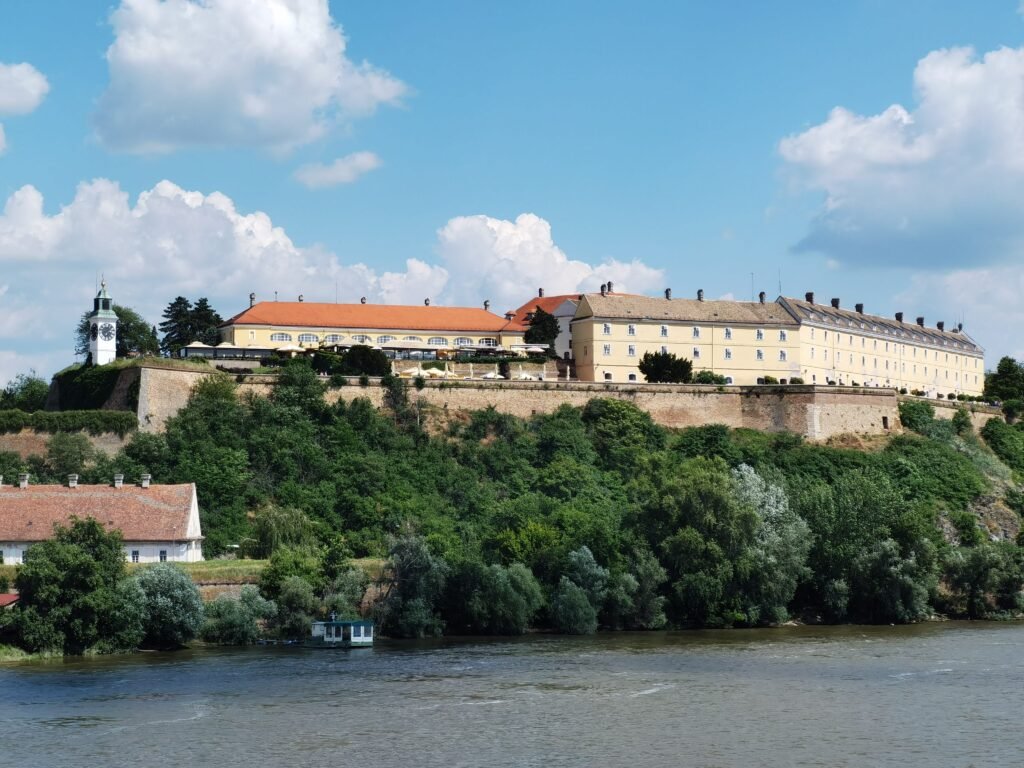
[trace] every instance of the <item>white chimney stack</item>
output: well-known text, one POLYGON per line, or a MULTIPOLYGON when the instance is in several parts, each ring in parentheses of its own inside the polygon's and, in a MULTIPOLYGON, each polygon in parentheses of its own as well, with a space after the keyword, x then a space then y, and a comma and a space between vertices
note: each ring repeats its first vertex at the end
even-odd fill
POLYGON ((73 489, 77 487, 79 478, 79 474, 68 474, 67 479, 68 487, 73 489))
POLYGON ((141 487, 145 489, 150 487, 151 479, 151 474, 141 474, 140 481, 141 487))
POLYGON ((20 473, 18 477, 19 488, 24 489, 28 487, 29 481, 29 473, 20 473))
POLYGON ((113 480, 113 487, 118 489, 123 487, 124 475, 119 473, 114 475, 113 480))

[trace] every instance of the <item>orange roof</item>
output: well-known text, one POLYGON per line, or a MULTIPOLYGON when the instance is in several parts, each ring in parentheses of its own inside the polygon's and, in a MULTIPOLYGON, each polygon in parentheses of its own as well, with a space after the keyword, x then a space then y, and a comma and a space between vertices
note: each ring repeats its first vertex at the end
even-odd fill
POLYGON ((0 608, 6 608, 12 605, 18 601, 20 596, 18 594, 10 593, 0 594, 0 608))
POLYGON ((514 311, 513 323, 528 327, 530 322, 528 315, 535 312, 539 308, 550 314, 554 312, 561 304, 567 300, 579 301, 583 294, 576 293, 570 294, 536 297, 531 299, 514 311))
POLYGON ((497 333, 504 330, 521 331, 504 318, 480 308, 365 304, 341 304, 302 302, 260 302, 224 322, 223 326, 242 325, 260 325, 284 327, 334 328, 436 331, 459 331, 497 333))
POLYGON ((187 541, 189 520, 194 491, 193 484, 151 485, 148 489, 126 484, 120 488, 104 485, 80 485, 75 488, 53 485, 39 485, 23 488, 7 485, 0 487, 0 541, 17 542, 31 542, 50 539, 55 523, 66 525, 72 516, 82 518, 93 517, 109 530, 120 529, 125 541, 187 541))

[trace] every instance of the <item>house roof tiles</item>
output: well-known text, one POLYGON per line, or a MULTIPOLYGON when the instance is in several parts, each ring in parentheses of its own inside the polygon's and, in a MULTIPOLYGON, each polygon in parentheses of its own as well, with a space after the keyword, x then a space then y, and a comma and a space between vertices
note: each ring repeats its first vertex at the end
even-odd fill
POLYGON ((719 300, 671 299, 613 294, 603 296, 599 294, 587 294, 585 298, 596 318, 651 320, 655 321, 714 322, 760 325, 797 326, 797 322, 785 308, 776 303, 744 302, 719 300))
POLYGON ((152 485, 148 489, 126 484, 120 488, 104 485, 80 485, 74 488, 52 485, 37 485, 24 488, 8 485, 0 487, 0 541, 19 542, 41 541, 51 538, 55 524, 66 525, 71 517, 94 518, 110 530, 119 528, 125 541, 187 541, 189 521, 195 487, 191 484, 174 485, 152 485))
POLYGON ((583 294, 575 293, 538 297, 534 297, 515 310, 512 322, 524 326, 529 326, 531 315, 539 309, 551 314, 567 300, 579 303, 583 294))

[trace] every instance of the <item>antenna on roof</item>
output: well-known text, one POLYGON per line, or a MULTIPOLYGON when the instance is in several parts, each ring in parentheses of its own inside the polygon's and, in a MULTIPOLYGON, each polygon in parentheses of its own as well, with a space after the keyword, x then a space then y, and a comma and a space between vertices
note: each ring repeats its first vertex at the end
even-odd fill
POLYGON ((780 267, 778 270, 778 290, 780 297, 782 294, 781 270, 781 268, 780 267))
POLYGON ((751 302, 753 302, 755 293, 754 287, 755 283, 755 275, 753 271, 750 273, 751 279, 751 302))

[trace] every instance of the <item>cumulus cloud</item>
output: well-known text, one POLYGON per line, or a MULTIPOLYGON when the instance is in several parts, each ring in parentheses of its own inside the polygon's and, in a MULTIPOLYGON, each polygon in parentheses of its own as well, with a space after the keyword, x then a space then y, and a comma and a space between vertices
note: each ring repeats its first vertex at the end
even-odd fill
POLYGON ((0 115, 22 115, 30 113, 39 106, 49 91, 49 84, 45 76, 29 63, 9 64, 0 63, 0 115))
POLYGON ((816 252, 851 265, 870 264, 941 268, 972 263, 996 263, 1024 255, 1024 219, 1019 215, 1024 202, 1024 49, 1002 48, 979 57, 969 47, 934 51, 919 61, 914 73, 916 104, 911 109, 895 104, 876 115, 859 115, 837 106, 825 122, 781 141, 778 149, 798 185, 825 193, 825 204, 796 250, 816 252))
POLYGON ((373 152, 363 151, 350 154, 336 160, 329 165, 313 164, 306 165, 298 169, 294 175, 299 182, 308 187, 314 189, 352 183, 364 174, 379 167, 381 163, 380 158, 373 152))
POLYGON ((335 301, 355 301, 365 295, 371 302, 417 304, 427 297, 440 304, 478 305, 488 297, 497 311, 517 307, 543 285, 550 293, 595 290, 600 283, 613 280, 618 291, 645 291, 662 285, 662 272, 635 261, 606 260, 597 265, 570 259, 552 240, 550 223, 534 214, 522 214, 514 222, 481 216, 455 217, 438 231, 435 263, 411 257, 399 270, 381 271, 362 263, 348 263, 322 247, 299 245, 263 211, 241 212, 227 195, 186 190, 169 181, 162 181, 133 200, 114 181, 99 179, 80 184, 71 202, 50 213, 39 190, 26 185, 9 196, 0 214, 0 271, 5 281, 0 293, 0 339, 24 344, 23 353, 52 354, 57 365, 39 370, 52 371, 70 361, 75 320, 90 306, 97 279, 103 273, 116 301, 135 308, 154 324, 173 296, 206 297, 227 316, 243 309, 252 290, 259 300, 293 300, 302 293, 307 301, 335 301))
POLYGON ((608 258, 597 265, 571 259, 554 243, 549 222, 531 213, 525 213, 510 221, 480 215, 452 218, 438 233, 438 254, 452 277, 447 294, 456 303, 476 304, 485 296, 499 307, 516 308, 539 287, 544 287, 548 294, 594 291, 603 283, 612 280, 618 292, 641 292, 653 290, 663 285, 663 270, 651 268, 637 260, 625 262, 608 258))
POLYGON ((111 149, 140 152, 161 152, 187 146, 253 146, 284 150, 315 140, 333 127, 372 114, 380 104, 397 104, 407 89, 402 82, 367 62, 356 62, 346 57, 346 38, 331 16, 327 0, 123 0, 110 17, 116 38, 106 53, 111 82, 99 102, 95 120, 98 137, 111 149))

